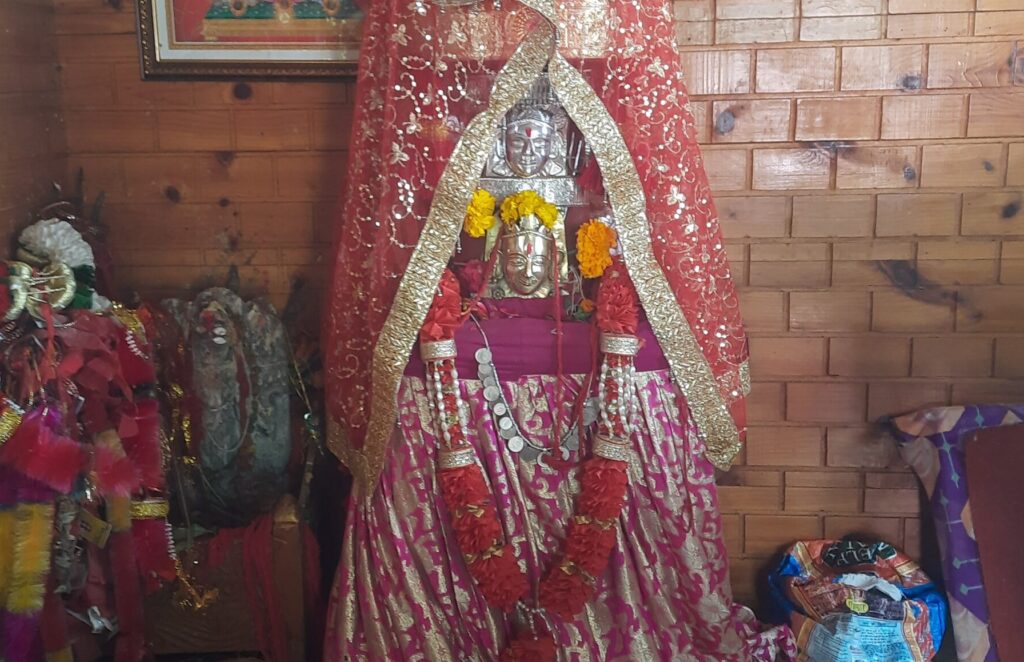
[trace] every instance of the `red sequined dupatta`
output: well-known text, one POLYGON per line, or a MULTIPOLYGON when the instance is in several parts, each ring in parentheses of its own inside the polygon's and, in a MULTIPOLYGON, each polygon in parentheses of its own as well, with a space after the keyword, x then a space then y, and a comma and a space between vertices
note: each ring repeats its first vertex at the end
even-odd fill
POLYGON ((384 450, 394 428, 397 387, 443 271, 454 251, 467 207, 504 115, 545 70, 555 93, 593 151, 615 220, 624 260, 643 307, 706 442, 708 458, 725 468, 738 450, 745 423, 744 398, 747 388, 747 345, 725 254, 678 62, 670 3, 665 0, 524 0, 441 6, 426 0, 375 0, 367 10, 345 197, 339 211, 333 278, 325 318, 329 444, 363 484, 363 495, 373 490, 383 465, 384 450))

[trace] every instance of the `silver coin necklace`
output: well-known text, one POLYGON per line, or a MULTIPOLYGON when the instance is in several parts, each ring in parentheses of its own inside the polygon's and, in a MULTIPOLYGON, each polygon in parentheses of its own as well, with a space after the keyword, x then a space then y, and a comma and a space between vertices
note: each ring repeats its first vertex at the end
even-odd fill
MULTIPOLYGON (((563 460, 568 460, 570 454, 579 448, 579 429, 577 417, 573 416, 573 422, 569 429, 561 438, 557 446, 553 447, 542 446, 531 440, 522 431, 506 399, 500 383, 491 348, 485 332, 475 316, 469 316, 481 335, 484 346, 476 351, 475 355, 478 377, 483 385, 483 394, 499 436, 503 439, 508 450, 524 459, 546 466, 544 457, 557 451, 563 460)), ((583 425, 587 426, 596 421, 598 414, 597 398, 588 398, 584 404, 583 417, 583 425)))

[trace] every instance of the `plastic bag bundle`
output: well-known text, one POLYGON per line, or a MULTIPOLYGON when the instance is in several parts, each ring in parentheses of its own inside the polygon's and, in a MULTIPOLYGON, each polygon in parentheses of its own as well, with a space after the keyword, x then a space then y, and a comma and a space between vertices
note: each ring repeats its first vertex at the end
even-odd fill
POLYGON ((866 543, 854 540, 799 541, 789 549, 775 571, 769 575, 770 589, 774 605, 789 621, 798 639, 801 660, 812 662, 925 662, 932 659, 941 644, 946 622, 946 604, 939 590, 914 561, 885 542, 866 543))

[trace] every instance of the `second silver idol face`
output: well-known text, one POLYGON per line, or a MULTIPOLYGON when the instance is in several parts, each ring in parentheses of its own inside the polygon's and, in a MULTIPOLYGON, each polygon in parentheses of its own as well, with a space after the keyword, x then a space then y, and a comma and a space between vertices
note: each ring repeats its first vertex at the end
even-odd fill
POLYGON ((516 232, 503 237, 500 243, 500 265, 504 279, 509 289, 521 296, 529 297, 550 283, 554 262, 554 244, 552 236, 543 230, 516 232))

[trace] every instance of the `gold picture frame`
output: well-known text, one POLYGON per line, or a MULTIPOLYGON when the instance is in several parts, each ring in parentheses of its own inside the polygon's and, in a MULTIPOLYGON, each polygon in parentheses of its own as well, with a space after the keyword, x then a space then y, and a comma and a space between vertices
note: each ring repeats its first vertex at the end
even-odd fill
POLYGON ((267 78, 327 78, 350 77, 356 75, 362 14, 353 0, 137 0, 136 5, 142 75, 144 79, 204 78, 208 79, 267 78))

